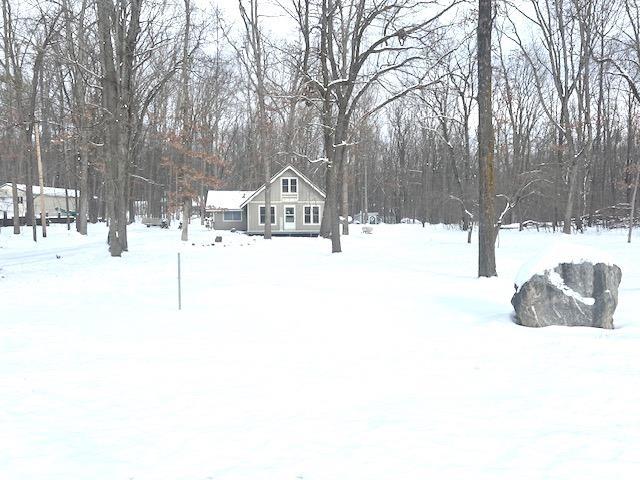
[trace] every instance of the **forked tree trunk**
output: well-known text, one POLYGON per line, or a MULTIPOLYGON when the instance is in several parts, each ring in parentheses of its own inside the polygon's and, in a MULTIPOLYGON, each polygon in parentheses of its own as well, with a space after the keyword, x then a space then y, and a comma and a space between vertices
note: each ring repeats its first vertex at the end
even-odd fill
POLYGON ((96 0, 96 16, 99 39, 102 68, 102 100, 105 111, 110 113, 106 116, 106 143, 105 147, 106 165, 107 214, 109 222, 109 248, 112 256, 121 256, 122 251, 127 251, 127 217, 126 190, 128 185, 129 139, 131 128, 128 119, 128 112, 134 73, 134 58, 140 30, 140 21, 141 1, 130 2, 128 14, 128 24, 120 17, 124 13, 118 9, 125 6, 119 5, 116 9, 112 0, 96 0), (117 44, 115 50, 112 41, 112 31, 114 27, 122 33, 122 44, 117 44), (119 22, 115 27, 112 22, 119 22))

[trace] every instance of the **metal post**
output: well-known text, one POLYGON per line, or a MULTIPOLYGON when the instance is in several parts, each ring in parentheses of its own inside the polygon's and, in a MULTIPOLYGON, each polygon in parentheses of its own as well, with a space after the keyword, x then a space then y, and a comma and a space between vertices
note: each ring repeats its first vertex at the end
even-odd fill
POLYGON ((178 309, 181 310, 181 258, 180 253, 177 254, 178 260, 178 309))

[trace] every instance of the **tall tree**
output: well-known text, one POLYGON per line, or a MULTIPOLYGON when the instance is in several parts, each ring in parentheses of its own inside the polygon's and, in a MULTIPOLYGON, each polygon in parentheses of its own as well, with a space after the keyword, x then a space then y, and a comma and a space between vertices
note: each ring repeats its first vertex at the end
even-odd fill
POLYGON ((102 98, 105 115, 106 131, 105 154, 107 169, 107 213, 109 225, 108 241, 111 256, 121 256, 122 252, 127 250, 126 190, 128 185, 129 139, 130 131, 129 105, 133 100, 132 95, 135 55, 141 29, 140 20, 142 0, 132 0, 115 4, 112 0, 96 0, 97 19, 102 67, 102 98))
POLYGON ((271 158, 266 149, 267 123, 265 71, 262 33, 260 29, 258 9, 258 0, 249 0, 249 13, 245 8, 242 0, 238 0, 241 15, 245 28, 246 51, 250 61, 247 65, 250 80, 256 95, 257 124, 256 126, 258 163, 262 165, 263 171, 265 206, 264 239, 271 239, 271 228, 272 224, 271 213, 271 158))
POLYGON ((492 108, 492 64, 491 53, 493 22, 493 0, 479 0, 477 37, 478 79, 478 108, 479 112, 478 135, 479 185, 479 252, 478 275, 482 277, 497 276, 495 254, 495 214, 494 210, 495 188, 494 155, 494 140, 492 108))

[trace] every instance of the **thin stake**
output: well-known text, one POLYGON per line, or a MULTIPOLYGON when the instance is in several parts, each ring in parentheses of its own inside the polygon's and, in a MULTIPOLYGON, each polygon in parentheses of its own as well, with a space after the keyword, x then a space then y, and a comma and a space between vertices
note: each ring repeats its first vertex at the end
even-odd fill
POLYGON ((181 258, 180 253, 177 254, 178 258, 178 309, 181 310, 181 258))

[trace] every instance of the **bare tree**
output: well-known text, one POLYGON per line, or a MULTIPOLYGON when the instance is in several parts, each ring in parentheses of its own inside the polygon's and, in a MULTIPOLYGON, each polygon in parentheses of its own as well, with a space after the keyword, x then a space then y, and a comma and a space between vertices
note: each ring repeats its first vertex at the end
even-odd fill
POLYGON ((70 65, 72 100, 71 108, 73 124, 77 135, 76 142, 78 146, 77 152, 80 168, 78 181, 80 193, 79 203, 77 207, 76 226, 78 232, 83 235, 87 235, 87 220, 89 212, 89 148, 90 118, 87 106, 87 85, 93 85, 99 77, 99 73, 94 72, 90 67, 88 60, 87 21, 88 0, 81 0, 78 13, 73 10, 74 3, 67 0, 63 0, 63 14, 66 45, 65 59, 70 65))
MULTIPOLYGON (((3 31, 4 67, 5 77, 11 86, 10 101, 12 108, 11 119, 12 125, 19 132, 18 140, 22 154, 25 174, 26 196, 26 211, 27 223, 33 226, 33 241, 37 240, 33 190, 34 176, 33 133, 38 90, 42 71, 45 52, 51 42, 56 29, 60 11, 55 9, 50 16, 48 11, 40 10, 36 12, 37 17, 33 25, 23 25, 22 30, 26 31, 28 38, 19 41, 16 31, 16 21, 13 15, 9 0, 3 0, 2 6, 3 14, 3 31), (33 61, 31 65, 26 65, 27 51, 33 55, 33 61)), ((14 232, 19 234, 19 215, 14 220, 14 232)), ((14 200, 14 206, 18 202, 17 196, 14 200)), ((14 215, 18 210, 14 207, 14 215)))
MULTIPOLYGON (((567 165, 567 196, 564 209, 563 222, 563 233, 570 235, 571 231, 576 195, 578 191, 580 167, 590 146, 589 141, 584 134, 586 105, 579 89, 585 78, 583 74, 586 68, 591 51, 590 25, 592 16, 591 0, 574 0, 570 2, 563 0, 553 0, 546 2, 530 0, 534 11, 533 18, 523 13, 539 30, 543 51, 547 51, 546 60, 538 53, 541 50, 527 48, 514 26, 515 38, 524 56, 531 65, 537 90, 545 113, 549 120, 556 125, 559 149, 559 164, 567 165), (559 103, 559 119, 554 114, 554 109, 545 90, 541 70, 548 72, 559 103), (572 118, 572 98, 577 104, 578 118, 572 118)), ((583 85, 588 93, 588 83, 583 85)), ((561 177, 559 168, 558 183, 561 177)))
POLYGON ((265 210, 264 239, 271 239, 271 157, 266 151, 267 122, 264 55, 262 35, 259 24, 258 0, 249 0, 249 13, 247 13, 242 0, 239 0, 240 12, 244 23, 246 35, 246 50, 251 62, 247 62, 248 73, 257 98, 257 154, 259 158, 258 162, 263 166, 263 176, 265 187, 264 193, 265 199, 265 210))
POLYGON ((322 221, 321 234, 332 238, 332 252, 341 252, 339 225, 339 182, 348 150, 354 143, 353 126, 410 92, 426 88, 435 82, 426 78, 432 64, 437 64, 448 52, 443 53, 434 46, 441 36, 438 21, 457 4, 456 0, 442 6, 434 2, 416 2, 409 0, 384 0, 374 3, 363 0, 292 0, 293 15, 296 19, 303 39, 304 51, 302 69, 306 82, 305 92, 314 92, 318 102, 324 142, 326 170, 326 204, 322 221), (374 86, 386 92, 382 99, 359 118, 354 118, 360 102, 374 86), (398 72, 408 72, 411 67, 419 63, 424 67, 421 73, 408 76, 406 83, 397 86, 398 72), (315 41, 318 48, 312 47, 315 41))

